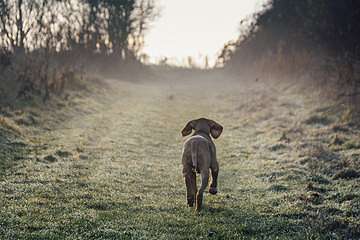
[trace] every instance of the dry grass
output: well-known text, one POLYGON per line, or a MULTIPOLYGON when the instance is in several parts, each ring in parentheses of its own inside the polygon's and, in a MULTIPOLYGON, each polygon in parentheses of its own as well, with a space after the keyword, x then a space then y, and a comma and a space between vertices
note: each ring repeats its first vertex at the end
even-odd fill
POLYGON ((22 130, 13 120, 6 117, 1 117, 0 115, 0 126, 17 134, 22 135, 23 131, 22 130))
MULTIPOLYGON (((203 83, 194 81, 191 85, 175 82, 161 82, 146 84, 107 81, 112 90, 106 90, 107 95, 97 94, 79 96, 54 113, 41 115, 42 125, 51 131, 38 127, 33 128, 31 151, 23 161, 5 174, 0 182, 0 238, 7 239, 333 239, 359 238, 360 195, 358 178, 333 180, 336 171, 350 167, 341 161, 347 158, 355 162, 359 149, 348 149, 339 144, 336 151, 330 147, 335 132, 348 127, 332 126, 330 122, 318 124, 316 108, 320 107, 309 98, 287 91, 274 92, 263 84, 246 86, 238 83, 207 82, 205 90, 203 83), (224 133, 216 142, 220 165, 219 194, 215 196, 205 195, 205 210, 199 216, 186 206, 184 183, 181 174, 181 157, 182 139, 179 132, 187 120, 201 116, 212 118, 225 125, 224 133), (306 119, 316 118, 316 124, 306 124, 306 119)), ((347 132, 341 132, 344 138, 353 139, 360 132, 352 128, 347 132)))

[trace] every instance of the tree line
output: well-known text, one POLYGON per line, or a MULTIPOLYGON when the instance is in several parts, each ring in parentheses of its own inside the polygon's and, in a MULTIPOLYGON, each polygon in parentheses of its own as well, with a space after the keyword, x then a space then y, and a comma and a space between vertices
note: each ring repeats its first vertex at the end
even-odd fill
POLYGON ((0 0, 0 70, 2 74, 12 72, 12 79, 16 78, 20 82, 26 82, 26 89, 29 85, 37 85, 47 90, 45 99, 49 96, 49 87, 52 83, 50 75, 57 75, 50 72, 52 67, 58 69, 60 65, 64 72, 59 75, 69 75, 69 69, 78 71, 81 66, 91 68, 95 66, 105 67, 110 63, 116 63, 118 68, 122 62, 137 61, 142 58, 141 51, 144 44, 144 35, 151 22, 158 14, 153 0, 19 0, 0 0), (27 73, 17 74, 13 73, 16 67, 27 73), (29 70, 33 73, 34 79, 23 80, 22 78, 30 78, 29 70), (36 67, 34 62, 39 62, 36 67), (12 70, 7 66, 11 66, 12 70))
POLYGON ((249 69, 259 75, 270 75, 277 78, 283 77, 298 80, 306 74, 311 76, 305 77, 311 82, 326 92, 336 92, 338 96, 347 96, 352 105, 359 105, 359 81, 357 72, 359 68, 360 54, 360 1, 354 0, 271 0, 263 6, 263 10, 248 19, 241 20, 241 33, 238 39, 225 45, 218 59, 218 65, 223 65, 229 70, 239 73, 239 69, 243 73, 249 69))
POLYGON ((116 54, 125 58, 131 55, 137 54, 143 45, 143 36, 151 21, 156 15, 154 2, 149 0, 65 0, 61 1, 57 0, 0 0, 0 46, 12 52, 23 51, 29 52, 38 49, 45 48, 51 51, 57 51, 57 52, 81 48, 88 51, 112 54, 116 54))
POLYGON ((345 0, 341 1, 333 0, 320 0, 316 1, 308 0, 272 0, 265 5, 263 10, 250 18, 240 22, 244 27, 238 40, 228 44, 228 50, 232 47, 236 49, 220 56, 220 58, 227 58, 225 60, 245 58, 249 62, 268 54, 272 54, 281 48, 282 53, 288 54, 302 50, 321 50, 334 57, 346 57, 354 59, 360 59, 360 27, 358 23, 360 20, 360 2, 355 0, 345 0))

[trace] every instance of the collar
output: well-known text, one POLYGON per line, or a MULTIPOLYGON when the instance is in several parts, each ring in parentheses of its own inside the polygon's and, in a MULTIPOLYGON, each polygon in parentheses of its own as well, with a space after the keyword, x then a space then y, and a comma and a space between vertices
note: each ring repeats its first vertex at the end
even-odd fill
POLYGON ((209 134, 209 133, 206 132, 202 130, 198 130, 194 132, 193 136, 199 135, 204 137, 211 141, 212 140, 209 134))

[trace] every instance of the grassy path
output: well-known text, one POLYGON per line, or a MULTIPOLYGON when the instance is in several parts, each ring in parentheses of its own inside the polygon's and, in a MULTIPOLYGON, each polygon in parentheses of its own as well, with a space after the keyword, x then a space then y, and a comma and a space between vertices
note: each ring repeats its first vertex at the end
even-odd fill
MULTIPOLYGON (((36 130, 31 153, 22 163, 7 171, 0 182, 0 239, 224 239, 296 239, 336 237, 344 234, 336 226, 334 231, 341 233, 322 232, 327 223, 318 218, 323 208, 342 211, 327 192, 328 186, 321 172, 310 172, 309 163, 304 164, 311 153, 305 143, 327 141, 328 137, 315 138, 324 126, 301 124, 313 109, 312 103, 296 94, 284 94, 261 84, 249 87, 238 84, 225 85, 214 83, 210 86, 202 83, 182 84, 160 83, 146 84, 109 81, 112 89, 107 96, 84 99, 80 106, 86 107, 85 111, 74 112, 71 120, 59 122, 48 131, 36 130), (205 195, 205 210, 199 215, 194 214, 193 210, 186 207, 185 188, 181 174, 181 156, 182 140, 180 131, 187 121, 202 116, 215 119, 225 126, 224 134, 216 142, 220 164, 220 193, 216 196, 205 195), (326 189, 315 191, 315 187, 326 189)), ((343 188, 349 184, 330 183, 331 188, 343 188)), ((351 217, 351 221, 357 226, 356 216, 351 217)), ((354 180, 350 183, 357 187, 358 182, 354 180)))

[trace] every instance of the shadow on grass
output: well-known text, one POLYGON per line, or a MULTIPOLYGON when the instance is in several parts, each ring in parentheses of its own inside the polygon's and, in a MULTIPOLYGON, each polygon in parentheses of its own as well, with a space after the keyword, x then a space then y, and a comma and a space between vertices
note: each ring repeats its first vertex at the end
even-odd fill
MULTIPOLYGON (((300 211, 296 213, 260 213, 259 210, 252 209, 250 205, 226 207, 207 207, 199 214, 194 213, 193 209, 184 206, 164 204, 164 206, 159 206, 159 202, 145 204, 112 200, 103 200, 95 199, 95 201, 89 200, 82 205, 62 206, 58 208, 35 211, 29 215, 18 215, 4 212, 0 214, 0 239, 62 239, 66 238, 73 239, 193 239, 331 239, 331 232, 326 232, 320 225, 308 220, 308 213, 300 211)), ((338 236, 346 236, 345 232, 338 236)))

